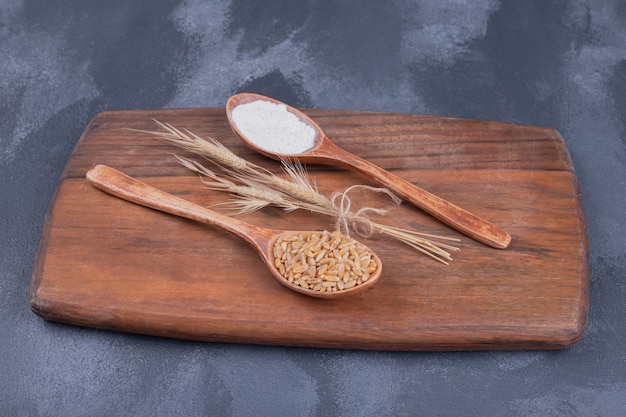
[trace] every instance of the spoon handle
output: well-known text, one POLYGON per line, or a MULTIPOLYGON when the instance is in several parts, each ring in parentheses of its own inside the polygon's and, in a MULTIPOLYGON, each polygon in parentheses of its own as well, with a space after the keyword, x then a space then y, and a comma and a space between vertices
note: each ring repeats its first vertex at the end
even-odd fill
POLYGON ((272 230, 261 228, 221 214, 153 187, 106 165, 96 165, 87 172, 86 177, 94 186, 114 196, 136 204, 192 220, 222 228, 240 237, 254 247, 260 249, 264 254, 266 244, 272 235, 272 230))
POLYGON ((447 225, 475 240, 495 248, 503 249, 509 245, 511 238, 509 234, 495 225, 407 181, 402 179, 387 171, 365 160, 338 147, 333 146, 333 150, 327 149, 331 159, 346 167, 353 168, 359 172, 373 179, 447 225))

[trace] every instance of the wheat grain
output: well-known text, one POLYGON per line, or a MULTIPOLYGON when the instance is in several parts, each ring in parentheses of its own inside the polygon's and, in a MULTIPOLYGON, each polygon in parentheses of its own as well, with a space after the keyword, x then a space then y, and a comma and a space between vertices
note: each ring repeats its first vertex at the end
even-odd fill
POLYGON ((369 279, 370 273, 366 275, 349 266, 357 260, 365 264, 368 270, 375 271, 379 267, 366 246, 354 239, 336 232, 324 231, 320 232, 302 232, 298 234, 281 234, 275 244, 273 250, 275 264, 285 279, 304 288, 319 291, 341 291, 361 284, 369 279), (340 253, 329 249, 340 245, 351 248, 344 255, 336 256, 340 253), (358 258, 353 255, 357 254, 358 258))

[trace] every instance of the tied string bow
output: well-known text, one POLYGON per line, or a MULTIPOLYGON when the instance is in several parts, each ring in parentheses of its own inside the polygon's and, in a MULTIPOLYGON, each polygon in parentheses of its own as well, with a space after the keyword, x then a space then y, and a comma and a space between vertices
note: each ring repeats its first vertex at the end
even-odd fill
POLYGON ((389 210, 372 207, 363 207, 354 212, 351 211, 352 201, 348 194, 353 191, 358 190, 363 190, 378 193, 387 194, 396 205, 401 204, 401 199, 396 196, 389 190, 385 188, 380 188, 363 185, 352 185, 343 191, 334 192, 330 197, 331 204, 338 214, 336 216, 336 230, 349 237, 351 231, 364 238, 370 237, 375 230, 373 222, 369 220, 368 215, 372 214, 381 215, 387 214, 389 210))

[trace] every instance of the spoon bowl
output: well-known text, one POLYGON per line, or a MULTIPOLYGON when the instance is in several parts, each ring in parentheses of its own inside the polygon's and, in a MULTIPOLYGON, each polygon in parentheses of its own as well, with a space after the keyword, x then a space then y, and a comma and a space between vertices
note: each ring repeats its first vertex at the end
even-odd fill
MULTIPOLYGON (((304 163, 333 165, 355 170, 384 186, 419 208, 456 230, 480 242, 492 247, 503 249, 510 244, 511 238, 508 233, 489 222, 371 163, 335 145, 312 119, 302 112, 282 102, 262 95, 251 93, 241 93, 230 97, 226 104, 226 114, 232 130, 252 149, 268 157, 279 160, 297 160, 304 163), (279 153, 258 137, 253 137, 255 132, 245 131, 238 126, 238 117, 234 117, 234 111, 239 106, 251 104, 258 101, 265 101, 285 110, 314 132, 314 142, 295 148, 301 150, 299 153, 279 153)), ((264 119, 257 127, 261 129, 280 129, 280 126, 271 126, 264 119)))
POLYGON ((356 294, 369 288, 377 282, 382 272, 382 264, 380 258, 370 249, 365 247, 376 267, 367 280, 353 287, 330 292, 326 292, 302 287, 295 282, 291 282, 280 272, 274 253, 275 246, 281 237, 288 239, 292 236, 298 236, 312 233, 308 231, 286 231, 259 227, 219 213, 190 202, 153 187, 112 168, 105 165, 96 165, 87 172, 86 177, 89 182, 96 187, 112 195, 130 202, 160 211, 222 228, 238 236, 248 243, 260 256, 264 264, 274 277, 283 285, 292 290, 308 296, 327 299, 340 298, 356 294))
MULTIPOLYGON (((226 105, 226 114, 230 125, 232 129, 249 147, 257 152, 273 159, 281 160, 292 158, 297 158, 300 162, 307 163, 322 163, 335 164, 339 162, 336 158, 333 158, 333 151, 341 150, 333 144, 320 127, 306 114, 284 103, 272 98, 257 94, 251 93, 241 93, 230 97, 226 105), (276 150, 276 147, 269 144, 264 144, 262 140, 254 140, 248 132, 241 128, 234 114, 234 110, 239 106, 253 103, 258 101, 262 101, 273 104, 277 111, 284 110, 294 116, 305 125, 311 128, 314 134, 314 140, 300 147, 301 151, 296 153, 290 152, 281 152, 276 150)), ((272 129, 276 129, 266 120, 261 128, 272 129)))

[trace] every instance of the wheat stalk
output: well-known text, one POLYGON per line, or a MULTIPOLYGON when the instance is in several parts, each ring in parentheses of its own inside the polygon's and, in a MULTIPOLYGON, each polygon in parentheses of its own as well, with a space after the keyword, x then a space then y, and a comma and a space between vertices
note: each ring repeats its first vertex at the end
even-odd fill
POLYGON ((302 167, 302 175, 298 174, 297 169, 288 172, 293 181, 289 181, 274 175, 266 169, 258 165, 254 164, 235 154, 218 141, 212 138, 206 140, 187 130, 183 131, 165 123, 155 120, 158 125, 163 128, 164 132, 142 132, 153 134, 182 148, 203 156, 226 170, 233 171, 229 174, 247 178, 251 178, 260 183, 266 184, 296 198, 309 203, 331 208, 332 204, 325 196, 318 192, 315 186, 309 182, 302 167))
POLYGON ((305 169, 301 164, 288 161, 282 161, 288 180, 273 174, 269 171, 238 156, 214 139, 206 140, 187 130, 181 130, 167 124, 156 121, 165 131, 159 132, 147 132, 178 146, 204 157, 216 165, 225 173, 226 177, 218 174, 197 161, 174 154, 180 164, 188 169, 201 175, 203 183, 208 189, 227 192, 237 198, 225 204, 237 214, 247 214, 271 205, 290 211, 302 209, 330 216, 336 219, 338 229, 347 234, 352 231, 366 238, 376 232, 389 236, 438 261, 446 264, 453 259, 448 251, 458 251, 457 247, 429 239, 459 241, 455 239, 421 233, 380 224, 369 219, 368 214, 385 214, 387 210, 365 207, 353 212, 348 194, 356 189, 387 194, 397 205, 401 201, 386 188, 376 188, 364 185, 354 185, 341 192, 335 192, 329 198, 319 192, 315 184, 311 183, 305 169))

